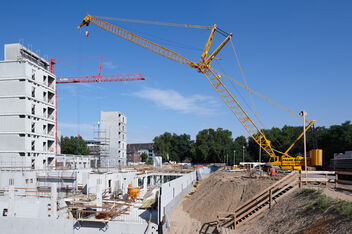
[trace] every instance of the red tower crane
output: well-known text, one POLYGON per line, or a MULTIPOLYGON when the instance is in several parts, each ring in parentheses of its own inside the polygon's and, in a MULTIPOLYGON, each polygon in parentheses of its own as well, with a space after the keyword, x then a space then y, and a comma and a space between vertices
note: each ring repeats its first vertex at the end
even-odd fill
MULTIPOLYGON (((145 78, 140 74, 131 74, 109 75, 101 75, 102 62, 103 58, 104 57, 98 57, 96 58, 100 58, 100 63, 99 68, 98 75, 83 76, 61 77, 56 77, 56 84, 75 83, 79 83, 100 82, 107 82, 126 81, 130 81, 145 80, 145 78)), ((57 89, 55 89, 55 100, 56 112, 55 116, 56 126, 56 131, 55 135, 56 143, 56 148, 55 150, 57 155, 57 148, 58 143, 57 134, 57 125, 58 127, 57 116, 58 109, 57 102, 57 89)), ((50 72, 54 74, 55 74, 54 66, 57 62, 61 62, 62 64, 62 60, 73 60, 71 59, 53 59, 53 57, 50 61, 50 72)), ((91 58, 81 58, 78 60, 89 59, 93 59, 91 58)), ((79 69, 73 67, 74 69, 79 70, 79 69)))

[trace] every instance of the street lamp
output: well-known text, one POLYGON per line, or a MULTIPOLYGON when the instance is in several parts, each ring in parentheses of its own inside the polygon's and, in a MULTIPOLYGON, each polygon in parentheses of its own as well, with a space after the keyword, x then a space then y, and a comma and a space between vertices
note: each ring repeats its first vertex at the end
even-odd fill
POLYGON ((261 138, 262 138, 260 135, 260 139, 259 150, 259 163, 261 163, 261 138))
POLYGON ((236 150, 234 150, 234 154, 233 165, 235 166, 236 165, 235 160, 236 150))
POLYGON ((244 161, 244 156, 245 146, 243 146, 243 163, 244 161))
POLYGON ((306 123, 306 119, 305 119, 307 115, 307 112, 303 111, 302 111, 298 114, 303 117, 303 124, 304 140, 304 154, 305 168, 305 172, 307 178, 307 164, 306 149, 306 129, 305 127, 306 123))

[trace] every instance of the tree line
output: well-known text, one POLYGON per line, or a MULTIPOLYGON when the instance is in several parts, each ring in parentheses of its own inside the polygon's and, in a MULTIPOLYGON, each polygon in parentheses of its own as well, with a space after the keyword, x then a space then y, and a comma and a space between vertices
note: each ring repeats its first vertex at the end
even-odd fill
MULTIPOLYGON (((232 132, 228 130, 220 128, 215 130, 210 128, 199 131, 195 140, 191 140, 190 134, 178 134, 166 132, 161 135, 154 138, 154 150, 157 155, 162 157, 164 161, 190 162, 199 163, 217 163, 224 162, 230 165, 234 164, 234 155, 236 164, 244 160, 247 161, 258 161, 259 147, 257 143, 250 137, 239 136, 235 138, 232 137, 232 132)), ((335 153, 342 153, 348 150, 352 150, 352 126, 351 121, 347 121, 339 125, 333 125, 329 127, 322 127, 310 128, 307 132, 307 154, 310 149, 323 149, 323 160, 324 166, 328 164, 335 153)), ((303 130, 302 126, 285 126, 280 129, 275 127, 262 130, 269 141, 270 140, 273 147, 277 150, 283 152, 290 146, 303 130)), ((292 156, 303 155, 304 149, 302 137, 288 153, 292 156)), ((269 158, 268 154, 262 150, 262 161, 267 162, 269 158)))

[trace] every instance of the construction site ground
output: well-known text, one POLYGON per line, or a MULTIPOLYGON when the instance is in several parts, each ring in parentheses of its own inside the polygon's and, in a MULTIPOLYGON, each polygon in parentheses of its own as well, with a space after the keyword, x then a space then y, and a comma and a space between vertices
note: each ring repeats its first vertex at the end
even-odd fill
POLYGON ((309 187, 308 189, 299 190, 287 196, 285 200, 281 201, 271 209, 266 211, 251 221, 235 230, 233 233, 308 233, 352 233, 352 203, 346 203, 339 200, 342 199, 352 201, 352 195, 340 192, 336 192, 331 189, 325 189, 313 188, 311 191, 309 187))
MULTIPOLYGON (((254 219, 235 230, 221 230, 225 233, 352 233, 352 195, 347 192, 339 192, 332 189, 316 188, 310 188, 300 189, 288 195, 285 199, 280 201, 270 209, 259 215, 254 219), (344 201, 351 201, 346 203, 344 201)), ((222 170, 214 173, 208 177, 202 179, 198 188, 191 196, 183 199, 170 217, 170 227, 167 233, 202 233, 202 225, 217 219, 217 215, 222 213, 231 212, 242 203, 246 201, 259 192, 277 181, 281 177, 270 177, 266 175, 251 174, 246 172, 227 172, 222 170)), ((206 231, 211 233, 214 229, 206 231)))
POLYGON ((220 170, 203 179, 202 179, 198 188, 190 197, 182 200, 171 216, 170 221, 170 228, 168 229, 168 233, 198 233, 204 223, 216 220, 217 216, 220 212, 224 212, 234 210, 239 205, 270 185, 277 181, 281 177, 268 177, 265 173, 261 176, 258 174, 252 174, 245 172, 237 172, 220 170))

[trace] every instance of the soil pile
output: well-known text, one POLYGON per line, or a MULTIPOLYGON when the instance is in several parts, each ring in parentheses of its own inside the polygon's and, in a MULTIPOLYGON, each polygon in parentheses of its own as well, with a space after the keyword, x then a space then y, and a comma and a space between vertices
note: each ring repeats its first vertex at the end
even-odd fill
POLYGON ((303 192, 306 190, 298 191, 288 195, 284 200, 282 200, 271 209, 264 212, 249 222, 235 230, 234 233, 302 233, 306 234, 321 233, 352 233, 352 202, 332 199, 318 192, 314 192, 308 195, 303 192))
POLYGON ((202 180, 200 185, 196 192, 188 199, 183 202, 183 210, 189 214, 191 218, 195 219, 203 223, 216 220, 217 215, 222 212, 230 212, 236 209, 241 204, 245 202, 258 193, 277 181, 269 177, 251 178, 247 173, 233 172, 217 171, 206 179, 202 180))

